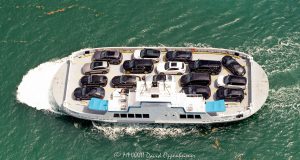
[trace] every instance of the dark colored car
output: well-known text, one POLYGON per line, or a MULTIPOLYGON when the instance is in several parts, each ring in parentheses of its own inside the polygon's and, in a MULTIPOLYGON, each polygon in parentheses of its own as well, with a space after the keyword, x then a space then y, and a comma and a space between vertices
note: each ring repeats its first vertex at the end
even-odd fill
POLYGON ((97 98, 103 99, 105 96, 105 92, 104 88, 100 87, 95 87, 88 86, 84 87, 80 87, 75 89, 73 94, 76 100, 89 100, 94 97, 97 98))
POLYGON ((167 75, 163 73, 159 73, 161 74, 153 75, 152 80, 153 82, 157 82, 162 81, 163 82, 168 81, 172 81, 172 76, 171 75, 167 75))
POLYGON ((221 87, 217 90, 216 94, 216 98, 219 99, 224 99, 225 101, 236 102, 241 102, 244 98, 244 93, 243 89, 234 89, 221 87))
POLYGON ((159 60, 160 54, 160 50, 152 49, 144 49, 142 50, 135 50, 133 55, 134 59, 151 59, 156 62, 160 61, 159 60))
POLYGON ((247 78, 242 76, 230 75, 226 75, 228 76, 219 76, 217 80, 217 86, 221 87, 230 88, 240 88, 245 89, 247 82, 247 78))
POLYGON ((111 81, 112 85, 112 87, 117 88, 131 88, 136 87, 137 80, 138 81, 142 79, 138 76, 130 75, 122 75, 120 76, 114 76, 111 81))
POLYGON ((85 75, 87 76, 83 76, 80 80, 81 85, 84 86, 99 86, 103 87, 107 85, 107 81, 108 81, 107 77, 103 75, 85 75))
POLYGON ((233 57, 229 56, 224 56, 222 59, 222 63, 224 67, 228 69, 232 74, 239 76, 243 76, 246 72, 245 68, 238 63, 233 57))
POLYGON ((169 61, 176 61, 187 62, 192 60, 192 52, 188 51, 168 51, 166 54, 166 60, 169 61))
POLYGON ((211 74, 216 75, 220 73, 222 68, 221 62, 220 61, 204 60, 197 60, 195 61, 190 61, 189 64, 189 68, 190 72, 207 72, 211 74))
POLYGON ((182 88, 185 94, 193 95, 196 94, 200 94, 206 99, 208 99, 210 97, 211 93, 211 91, 209 87, 208 86, 194 85, 190 85, 182 88))
POLYGON ((96 51, 93 56, 92 59, 92 61, 107 61, 111 64, 120 64, 122 61, 123 57, 122 53, 118 51, 106 50, 104 51, 96 51))
POLYGON ((196 85, 201 85, 206 86, 210 85, 211 81, 211 77, 209 73, 191 73, 184 75, 180 78, 180 82, 181 86, 196 85))
POLYGON ((123 65, 123 69, 124 69, 126 73, 132 73, 136 74, 151 73, 153 71, 154 65, 153 61, 149 59, 134 59, 132 60, 128 60, 124 61, 123 65))

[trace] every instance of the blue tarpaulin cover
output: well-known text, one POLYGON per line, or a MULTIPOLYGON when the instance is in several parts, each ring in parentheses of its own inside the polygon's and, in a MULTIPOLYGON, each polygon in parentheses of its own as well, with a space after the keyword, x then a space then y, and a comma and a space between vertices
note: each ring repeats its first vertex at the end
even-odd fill
POLYGON ((107 100, 103 100, 98 98, 91 98, 91 100, 89 102, 88 109, 98 111, 107 111, 108 109, 108 102, 107 100))
POLYGON ((206 102, 205 109, 206 107, 206 112, 224 112, 226 109, 225 105, 225 101, 223 100, 219 100, 217 101, 210 101, 206 102))

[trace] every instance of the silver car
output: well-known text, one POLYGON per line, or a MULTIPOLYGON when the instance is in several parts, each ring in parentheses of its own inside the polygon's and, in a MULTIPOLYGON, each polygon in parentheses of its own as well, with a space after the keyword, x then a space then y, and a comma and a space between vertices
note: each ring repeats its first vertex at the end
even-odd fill
POLYGON ((88 63, 84 64, 82 68, 82 73, 86 75, 91 74, 105 74, 109 72, 109 63, 106 61, 94 61, 96 62, 88 63))

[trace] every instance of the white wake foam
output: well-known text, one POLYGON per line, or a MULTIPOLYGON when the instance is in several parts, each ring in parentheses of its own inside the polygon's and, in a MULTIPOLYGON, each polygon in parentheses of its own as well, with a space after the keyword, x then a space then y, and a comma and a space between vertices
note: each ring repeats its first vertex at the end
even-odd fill
POLYGON ((52 81, 55 75, 61 66, 68 60, 74 57, 82 54, 82 50, 86 50, 84 49, 81 50, 76 52, 73 52, 70 56, 62 58, 62 59, 55 60, 51 60, 42 64, 41 64, 35 68, 28 71, 28 72, 23 78, 17 89, 16 97, 19 102, 26 104, 31 107, 35 108, 38 110, 42 110, 49 111, 55 113, 60 113, 56 111, 53 109, 57 106, 53 106, 57 103, 53 102, 53 98, 51 92, 52 81))
POLYGON ((52 81, 55 74, 62 65, 67 59, 68 58, 64 58, 59 60, 51 61, 41 64, 35 68, 28 71, 28 72, 23 78, 17 89, 17 100, 20 102, 37 109, 38 110, 44 110, 48 111, 55 112, 52 107, 53 103, 51 101, 50 93, 52 81))
POLYGON ((203 132, 203 130, 210 132, 212 132, 216 131, 216 128, 197 128, 197 126, 193 125, 187 125, 185 126, 173 124, 119 124, 103 123, 93 122, 94 129, 102 134, 109 139, 113 140, 117 140, 117 139, 126 135, 132 136, 137 134, 141 132, 147 133, 151 136, 155 137, 156 138, 175 137, 187 135, 191 134, 195 134, 203 132))

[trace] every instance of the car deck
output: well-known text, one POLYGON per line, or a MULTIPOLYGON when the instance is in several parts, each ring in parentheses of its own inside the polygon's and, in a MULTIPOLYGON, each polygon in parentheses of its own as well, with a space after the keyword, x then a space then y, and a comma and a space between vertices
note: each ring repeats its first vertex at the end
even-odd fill
MULTIPOLYGON (((81 77, 84 76, 81 71, 82 66, 86 63, 91 63, 91 59, 93 52, 91 53, 73 57, 69 63, 66 67, 68 68, 68 73, 65 81, 67 81, 67 86, 65 92, 64 98, 57 101, 63 101, 64 105, 68 106, 68 109, 75 112, 84 113, 94 113, 87 109, 88 101, 79 101, 75 100, 73 96, 73 92, 75 88, 79 87, 79 82, 81 77)), ((108 84, 104 87, 105 91, 105 99, 107 100, 111 99, 111 95, 115 88, 112 88, 110 82, 113 77, 119 75, 125 74, 122 65, 124 61, 132 59, 132 55, 135 50, 129 49, 119 49, 123 55, 123 62, 119 65, 110 65, 110 72, 104 75, 108 77, 108 84)), ((249 105, 249 101, 248 94, 249 90, 246 86, 245 93, 245 98, 241 103, 237 102, 226 102, 226 112, 221 113, 227 115, 246 110, 249 105)), ((227 53, 217 52, 193 51, 193 60, 199 60, 197 59, 208 60, 215 60, 220 61, 224 55, 228 55, 227 53)), ((211 85, 210 83, 211 94, 210 98, 206 101, 211 101, 216 100, 215 95, 217 88, 215 82, 218 77, 218 75, 212 75, 211 78, 211 85)), ((245 66, 246 72, 245 76, 248 80, 250 74, 249 69, 249 61, 250 60, 235 56, 236 60, 243 66, 245 66)), ((179 92, 183 92, 179 83, 180 75, 175 75, 176 81, 177 81, 176 90, 179 92)), ((156 67, 157 63, 154 63, 155 66, 153 72, 149 74, 133 74, 141 77, 147 75, 156 75, 156 67)), ((225 75, 231 74, 226 68, 222 67, 222 70, 219 75, 225 75)), ((160 58, 160 62, 165 62, 164 59, 166 51, 162 50, 160 58)), ((62 89, 56 88, 57 92, 62 89)), ((60 99, 56 95, 56 99, 60 99)))

